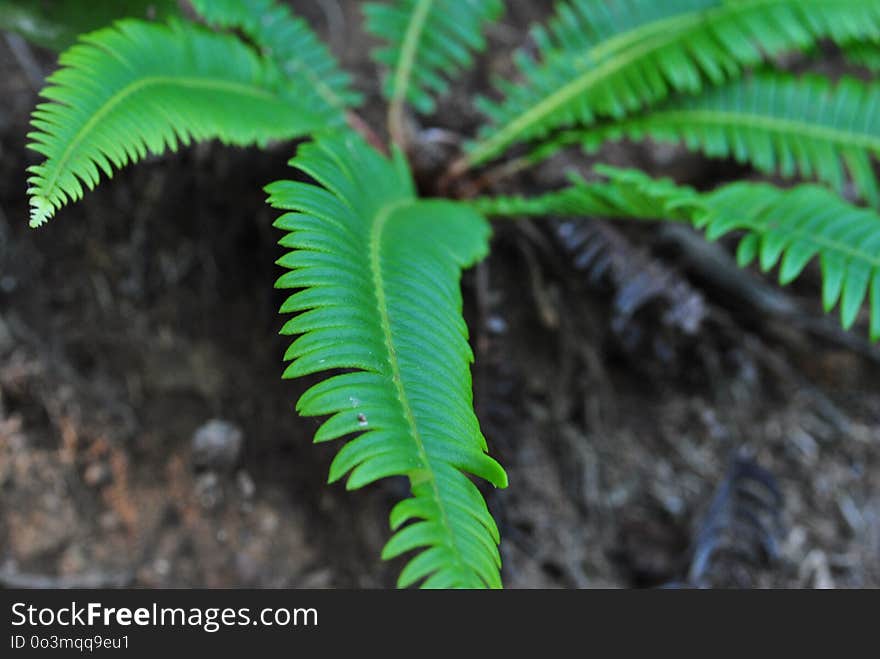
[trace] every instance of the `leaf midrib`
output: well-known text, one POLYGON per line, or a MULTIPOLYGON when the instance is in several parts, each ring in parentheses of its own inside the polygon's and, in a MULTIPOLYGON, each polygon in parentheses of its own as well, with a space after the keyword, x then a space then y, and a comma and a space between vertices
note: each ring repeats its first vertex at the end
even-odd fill
POLYGON ((385 227, 394 214, 407 207, 417 205, 417 200, 408 198, 398 200, 382 207, 375 216, 370 228, 369 253, 370 267, 383 336, 391 370, 393 384, 412 438, 416 444, 419 455, 429 476, 425 482, 429 482, 436 502, 441 514, 441 521, 459 566, 464 566, 447 513, 445 501, 441 497, 439 489, 415 415, 404 386, 396 348, 394 343, 385 282, 382 273, 382 253, 383 236, 385 227))
MULTIPOLYGON (((857 132, 840 129, 804 120, 789 119, 754 113, 703 109, 696 110, 680 109, 679 110, 654 112, 643 119, 633 122, 633 126, 637 126, 649 133, 654 125, 667 123, 673 126, 678 123, 695 122, 707 125, 758 127, 772 133, 789 133, 795 136, 808 136, 818 140, 823 140, 847 146, 857 146, 867 150, 880 151, 880 138, 857 132)), ((631 128, 623 124, 622 130, 631 128)))
POLYGON ((392 102, 398 104, 403 102, 406 97, 412 72, 414 67, 420 39, 432 7, 434 0, 419 0, 407 28, 401 47, 400 55, 395 72, 392 102))
POLYGON ((182 86, 189 88, 211 89, 271 100, 278 98, 274 94, 264 89, 247 84, 202 77, 180 76, 147 76, 134 81, 113 94, 89 119, 68 142, 62 154, 55 162, 51 176, 45 183, 41 192, 37 195, 50 201, 59 177, 70 159, 82 141, 110 112, 132 95, 151 86, 169 85, 182 86))

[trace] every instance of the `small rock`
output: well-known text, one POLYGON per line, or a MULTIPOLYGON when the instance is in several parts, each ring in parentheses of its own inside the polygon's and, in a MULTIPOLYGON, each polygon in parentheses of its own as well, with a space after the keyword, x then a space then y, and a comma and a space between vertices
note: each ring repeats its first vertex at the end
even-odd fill
POLYGON ((96 462, 88 465, 84 473, 83 479, 86 484, 91 487, 97 487, 106 483, 109 481, 110 474, 106 465, 100 462, 96 462))
POLYGON ((198 499, 203 508, 207 510, 213 510, 222 502, 223 496, 223 491, 217 474, 213 472, 207 472, 197 477, 195 484, 195 492, 198 499))
POLYGON ((120 527, 120 519, 113 511, 106 511, 99 516, 99 525, 102 530, 110 532, 118 530, 120 527))
POLYGON ((254 496, 256 489, 255 483, 249 474, 245 471, 240 471, 237 475, 237 483, 242 497, 246 499, 250 499, 254 496))
POLYGON ((274 534, 278 529, 280 522, 277 514, 272 510, 267 510, 261 517, 259 521, 260 530, 267 534, 274 534))
POLYGON ((153 567, 156 573, 161 576, 167 576, 171 571, 171 565, 169 561, 163 558, 160 558, 155 561, 153 567))
POLYGON ((213 470, 230 470, 237 464, 243 445, 243 433, 239 427, 227 421, 213 419, 202 425, 194 434, 192 440, 192 456, 194 467, 213 470))
POLYGON ((493 334, 502 335, 506 333, 508 329, 508 325, 504 318, 498 315, 493 314, 487 319, 486 324, 488 331, 493 334))

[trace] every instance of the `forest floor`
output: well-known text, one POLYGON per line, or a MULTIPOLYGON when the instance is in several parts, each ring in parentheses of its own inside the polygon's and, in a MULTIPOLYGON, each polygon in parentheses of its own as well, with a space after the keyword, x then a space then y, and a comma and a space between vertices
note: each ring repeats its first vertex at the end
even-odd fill
MULTIPOLYGON (((277 144, 265 152, 204 145, 126 169, 39 231, 28 230, 25 168, 36 160, 25 148, 28 115, 36 100, 35 84, 0 38, 0 586, 24 584, 166 587, 389 587, 401 565, 379 561, 390 508, 406 489, 395 480, 354 493, 324 483, 336 447, 310 444, 317 421, 297 418, 292 405, 307 383, 281 381, 280 297, 273 289, 279 248, 262 185, 292 175, 286 165, 294 146, 277 144), (238 458, 202 465, 191 441, 196 430, 216 418, 240 430, 244 445, 238 458)), ((763 551, 731 543, 714 558, 704 585, 751 587, 879 587, 880 574, 880 358, 859 338, 846 339, 819 319, 816 274, 780 296, 786 313, 763 313, 713 278, 711 268, 684 257, 686 237, 669 238, 652 226, 621 232, 603 225, 587 237, 610 255, 601 270, 557 239, 567 231, 514 223, 497 226, 491 258, 464 279, 467 316, 476 353, 474 372, 476 408, 493 453, 509 471, 510 488, 486 493, 503 535, 504 580, 508 587, 650 587, 686 581, 697 530, 734 457, 746 455, 772 475, 784 497, 779 525, 767 530, 763 551), (631 316, 620 311, 641 277, 657 275, 688 291, 681 296, 656 293, 631 316)), ((496 50, 426 124, 469 135, 478 120, 468 101, 490 73, 508 69, 507 53, 524 39, 524 27, 537 11, 520 1, 490 36, 496 50)), ((355 3, 303 2, 303 13, 322 30, 367 94, 366 118, 381 126, 376 72, 365 58, 355 3)), ((637 165, 702 187, 748 173, 728 164, 712 165, 671 147, 620 145, 601 154, 614 165, 637 165)), ((573 155, 515 183, 523 193, 556 183, 567 165, 589 171, 585 159, 573 155)), ((751 293, 774 290, 752 274, 751 293)), ((52 70, 51 54, 34 51, 45 71, 52 70)))

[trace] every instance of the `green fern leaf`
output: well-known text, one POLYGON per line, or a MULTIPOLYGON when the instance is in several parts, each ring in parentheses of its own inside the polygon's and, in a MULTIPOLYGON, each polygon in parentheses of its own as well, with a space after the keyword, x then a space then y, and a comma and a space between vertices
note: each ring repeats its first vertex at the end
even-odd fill
POLYGON ((379 63, 391 67, 392 74, 385 83, 385 94, 393 104, 410 103, 420 112, 431 113, 435 106, 434 97, 448 91, 447 77, 456 74, 471 64, 472 52, 484 50, 485 44, 482 32, 486 24, 499 18, 504 8, 502 0, 398 0, 387 3, 368 3, 365 7, 368 30, 388 44, 375 52, 374 57, 379 63))
POLYGON ((521 195, 477 198, 468 202, 473 208, 484 215, 501 217, 540 216, 600 217, 614 219, 662 219, 688 221, 701 209, 699 194, 693 188, 678 185, 669 179, 654 179, 637 169, 620 169, 604 165, 596 165, 595 172, 609 180, 603 181, 586 181, 577 175, 570 175, 570 185, 560 190, 533 197, 525 197, 521 195))
POLYGON ((533 198, 512 197, 474 200, 472 206, 482 214, 504 216, 595 216, 624 219, 667 220, 686 222, 706 231, 707 238, 714 240, 733 231, 745 231, 738 254, 739 263, 744 266, 757 259, 765 272, 779 265, 779 282, 786 285, 798 276, 812 259, 818 256, 823 276, 823 306, 830 312, 839 302, 842 326, 849 329, 868 298, 871 340, 880 340, 880 216, 876 211, 852 206, 828 189, 814 185, 803 185, 787 190, 760 183, 734 183, 705 194, 665 179, 656 180, 637 170, 623 170, 599 166, 597 172, 607 177, 608 181, 588 182, 574 176, 570 187, 533 198))
POLYGON ((708 238, 714 240, 734 230, 745 230, 747 234, 739 254, 740 265, 745 265, 757 259, 765 272, 779 265, 779 283, 786 284, 798 277, 813 257, 819 257, 823 278, 822 300, 827 313, 839 303, 841 322, 845 329, 851 328, 870 293, 870 331, 872 340, 880 340, 880 216, 874 211, 849 205, 838 196, 819 186, 803 185, 787 191, 768 184, 734 183, 705 196, 707 214, 695 218, 696 226, 705 229, 708 238))
POLYGON ((864 67, 874 72, 880 72, 880 42, 875 43, 861 43, 853 44, 844 48, 844 52, 848 61, 856 65, 864 67))
POLYGON ((555 129, 593 123, 598 116, 619 118, 664 99, 672 91, 698 92, 708 83, 719 84, 740 74, 744 67, 759 63, 767 56, 794 49, 806 49, 820 38, 829 37, 840 43, 880 37, 880 3, 857 0, 625 0, 610 3, 605 0, 572 0, 562 4, 547 29, 539 29, 533 34, 541 57, 540 62, 521 52, 517 57, 522 83, 500 81, 501 103, 481 99, 480 106, 491 120, 476 143, 470 146, 467 162, 472 166, 492 159, 514 143, 544 138, 555 129))
POLYGON ((847 167, 861 194, 876 206, 880 203, 871 157, 880 155, 880 86, 846 78, 835 86, 820 76, 806 76, 798 79, 782 74, 765 73, 709 90, 698 96, 679 97, 645 114, 590 128, 567 131, 534 154, 538 160, 567 144, 578 143, 592 153, 606 140, 653 138, 659 141, 683 141, 688 148, 719 158, 734 157, 738 162, 750 164, 763 173, 820 178, 841 193, 845 189, 847 167))
POLYGON ((101 170, 110 178, 114 169, 142 159, 149 153, 158 154, 195 140, 217 138, 228 144, 245 145, 304 135, 322 126, 324 121, 292 98, 279 94, 280 73, 233 36, 215 34, 197 26, 177 22, 169 26, 127 20, 88 35, 60 57, 62 67, 48 79, 49 85, 41 94, 51 102, 38 105, 32 119, 31 148, 45 156, 46 161, 30 168, 29 193, 31 200, 31 226, 40 226, 62 206, 83 196, 83 183, 91 190, 99 182, 101 170))
POLYGON ((266 56, 273 59, 286 77, 290 91, 301 98, 303 104, 326 116, 328 124, 340 126, 345 123, 345 112, 348 108, 360 104, 361 96, 351 88, 351 77, 340 68, 327 47, 303 19, 294 15, 288 7, 273 0, 191 0, 192 4, 207 22, 218 27, 239 29, 257 44, 266 56))
POLYGON ((399 576, 401 588, 423 580, 426 587, 500 587, 498 531, 481 495, 467 474, 479 476, 502 488, 508 483, 503 469, 486 454, 487 446, 473 410, 469 363, 474 359, 467 341, 459 282, 461 270, 484 257, 488 249, 489 226, 481 216, 466 206, 449 201, 418 200, 405 161, 399 150, 389 162, 351 133, 303 146, 291 164, 323 185, 280 181, 267 187, 273 207, 293 211, 279 218, 275 226, 288 232, 280 244, 292 250, 278 262, 291 271, 280 278, 277 287, 296 290, 282 307, 282 313, 298 313, 281 331, 286 335, 299 335, 284 357, 292 362, 284 374, 288 378, 329 371, 332 375, 306 392, 298 402, 297 411, 306 416, 331 416, 315 434, 316 443, 358 434, 343 447, 331 466, 330 482, 348 475, 347 487, 353 490, 388 476, 408 476, 413 496, 398 504, 390 515, 394 534, 382 553, 386 559, 423 547, 399 576))

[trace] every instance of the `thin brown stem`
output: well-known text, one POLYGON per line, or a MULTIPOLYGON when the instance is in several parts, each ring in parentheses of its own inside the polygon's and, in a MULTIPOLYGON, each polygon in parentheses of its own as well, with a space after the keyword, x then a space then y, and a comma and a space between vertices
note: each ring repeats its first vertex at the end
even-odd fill
POLYGON ((388 115, 388 130, 390 138, 392 144, 396 144, 404 153, 407 149, 407 134, 405 122, 405 114, 404 109, 405 105, 402 99, 394 99, 390 105, 388 115))
POLYGON ((526 157, 521 157, 500 164, 486 171, 475 179, 457 186, 455 185, 469 169, 466 159, 461 158, 453 163, 441 179, 438 185, 441 192, 447 192, 454 188, 458 188, 458 197, 463 198, 471 198, 475 197, 487 189, 512 176, 528 168, 533 163, 526 157))
POLYGON ((371 145, 381 153, 388 155, 388 147, 382 139, 360 115, 350 110, 346 112, 346 119, 349 125, 371 145))

